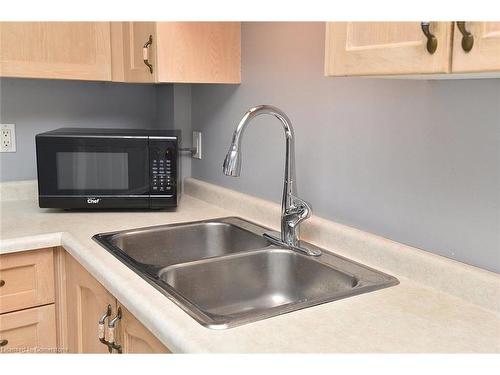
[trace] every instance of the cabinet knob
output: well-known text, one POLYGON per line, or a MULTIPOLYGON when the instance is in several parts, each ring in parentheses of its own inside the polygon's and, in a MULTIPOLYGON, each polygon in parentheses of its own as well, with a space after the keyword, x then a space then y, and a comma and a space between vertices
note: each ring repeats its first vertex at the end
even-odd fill
POLYGON ((0 280, 0 287, 3 287, 5 285, 5 281, 4 280, 0 280))
POLYGON ((421 27, 422 31, 426 37, 427 39, 426 49, 430 54, 434 54, 437 49, 438 43, 437 38, 430 31, 430 22, 421 22, 421 27))
POLYGON ((0 347, 3 347, 7 345, 8 344, 8 340, 7 339, 4 339, 0 340, 0 347))
POLYGON ((462 49, 466 52, 468 52, 472 50, 474 43, 474 38, 471 32, 469 32, 466 28, 465 21, 457 21, 456 23, 458 28, 462 35, 462 39, 461 43, 462 49))

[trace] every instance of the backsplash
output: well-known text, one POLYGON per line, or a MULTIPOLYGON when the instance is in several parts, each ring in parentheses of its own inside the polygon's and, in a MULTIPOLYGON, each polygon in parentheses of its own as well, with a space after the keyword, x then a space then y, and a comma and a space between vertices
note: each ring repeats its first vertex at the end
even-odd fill
POLYGON ((325 27, 323 23, 242 23, 242 84, 238 86, 192 85, 192 128, 204 132, 204 159, 192 161, 192 177, 277 202, 281 200, 285 142, 280 123, 269 116, 261 116, 248 126, 242 145, 242 169, 240 178, 225 177, 222 172, 222 162, 229 146, 234 128, 249 107, 260 104, 273 104, 286 112, 295 128, 298 195, 312 204, 316 215, 483 268, 500 272, 500 79, 431 81, 423 80, 347 78, 327 78, 323 76, 325 27))

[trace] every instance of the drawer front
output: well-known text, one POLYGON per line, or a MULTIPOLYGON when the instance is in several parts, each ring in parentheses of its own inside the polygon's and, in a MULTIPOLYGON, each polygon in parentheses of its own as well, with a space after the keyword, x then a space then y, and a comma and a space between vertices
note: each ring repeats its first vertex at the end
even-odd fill
POLYGON ((2 255, 0 257, 0 314, 41 305, 52 303, 54 302, 54 273, 53 252, 52 248, 43 249, 2 255))
POLYGON ((57 352, 56 339, 55 306, 53 304, 9 313, 0 315, 0 353, 10 353, 37 352, 46 353, 57 352))

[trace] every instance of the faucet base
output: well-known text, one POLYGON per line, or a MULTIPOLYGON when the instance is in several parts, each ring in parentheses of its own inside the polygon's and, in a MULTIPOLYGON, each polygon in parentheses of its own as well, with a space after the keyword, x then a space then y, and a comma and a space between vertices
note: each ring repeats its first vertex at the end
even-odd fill
POLYGON ((268 232, 263 234, 263 236, 275 245, 287 248, 304 254, 310 256, 320 256, 322 253, 320 249, 312 246, 311 245, 305 246, 302 243, 298 246, 289 245, 281 240, 280 232, 268 232))

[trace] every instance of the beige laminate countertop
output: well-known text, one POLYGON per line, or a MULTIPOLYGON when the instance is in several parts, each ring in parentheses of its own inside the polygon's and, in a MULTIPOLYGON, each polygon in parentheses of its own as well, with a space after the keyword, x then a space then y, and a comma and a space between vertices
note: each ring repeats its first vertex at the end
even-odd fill
MULTIPOLYGON (((61 245, 73 256, 173 352, 445 352, 500 352, 500 314, 496 311, 411 280, 388 266, 382 270, 399 278, 400 285, 301 310, 227 330, 211 330, 200 325, 176 305, 91 239, 96 233, 148 226, 229 216, 234 216, 238 213, 184 194, 176 211, 140 212, 67 212, 39 208, 35 199, 0 201, 1 214, 0 229, 0 253, 5 253, 61 245)), ((379 265, 364 263, 380 269, 379 265)))

